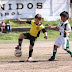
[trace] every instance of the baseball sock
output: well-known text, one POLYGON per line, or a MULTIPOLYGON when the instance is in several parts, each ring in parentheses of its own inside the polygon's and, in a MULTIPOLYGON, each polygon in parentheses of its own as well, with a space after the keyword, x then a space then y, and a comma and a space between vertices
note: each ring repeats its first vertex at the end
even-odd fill
POLYGON ((72 52, 69 48, 69 40, 67 40, 66 49, 65 49, 71 56, 72 52))
POLYGON ((31 57, 33 52, 33 49, 29 50, 29 57, 31 57))
POLYGON ((72 52, 72 51, 68 48, 66 49, 65 49, 71 56, 72 52))
POLYGON ((23 39, 18 39, 19 47, 21 50, 21 47, 23 39))
POLYGON ((56 56, 57 50, 55 49, 53 49, 53 57, 56 58, 56 56))

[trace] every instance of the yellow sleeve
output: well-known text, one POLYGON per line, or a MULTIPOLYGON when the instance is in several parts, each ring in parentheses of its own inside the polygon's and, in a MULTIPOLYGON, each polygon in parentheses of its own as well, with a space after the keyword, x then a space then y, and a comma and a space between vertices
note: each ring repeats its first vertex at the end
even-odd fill
POLYGON ((40 28, 42 30, 44 27, 42 24, 40 28))
POLYGON ((35 21, 33 19, 31 22, 31 25, 33 25, 35 21))

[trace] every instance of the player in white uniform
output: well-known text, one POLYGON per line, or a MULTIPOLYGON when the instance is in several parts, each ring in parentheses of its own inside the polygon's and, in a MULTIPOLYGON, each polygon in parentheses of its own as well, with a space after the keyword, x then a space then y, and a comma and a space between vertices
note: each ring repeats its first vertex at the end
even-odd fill
POLYGON ((56 59, 57 48, 59 48, 62 44, 62 48, 70 54, 72 58, 72 52, 69 48, 69 34, 71 31, 71 27, 68 21, 69 16, 68 12, 64 11, 60 14, 61 20, 61 21, 58 26, 54 26, 48 25, 48 27, 54 29, 58 28, 60 33, 59 37, 58 38, 54 44, 53 55, 54 56, 50 56, 52 57, 48 60, 51 61, 52 61, 56 59))

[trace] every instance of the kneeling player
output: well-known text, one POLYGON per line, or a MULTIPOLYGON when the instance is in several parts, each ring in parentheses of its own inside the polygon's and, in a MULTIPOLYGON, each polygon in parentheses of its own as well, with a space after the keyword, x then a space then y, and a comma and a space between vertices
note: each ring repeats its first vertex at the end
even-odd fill
POLYGON ((53 29, 58 28, 60 32, 60 36, 59 37, 56 41, 54 45, 53 54, 53 56, 48 60, 51 61, 52 61, 56 59, 57 48, 61 46, 62 44, 62 48, 70 54, 72 58, 72 52, 69 48, 69 33, 71 32, 71 28, 69 23, 68 20, 69 16, 68 12, 64 11, 60 14, 61 20, 61 21, 58 26, 53 26, 49 25, 47 26, 53 29))
POLYGON ((29 33, 24 33, 20 34, 18 42, 18 46, 14 49, 20 49, 21 51, 21 47, 23 39, 29 39, 30 41, 29 52, 29 56, 27 60, 27 61, 31 61, 32 59, 32 55, 34 43, 37 38, 37 36, 38 38, 41 30, 42 30, 45 36, 44 38, 47 39, 47 33, 44 27, 41 22, 42 20, 42 18, 40 14, 38 14, 35 16, 35 20, 30 21, 26 20, 22 20, 18 18, 17 17, 18 21, 23 22, 30 24, 31 24, 31 28, 29 33))

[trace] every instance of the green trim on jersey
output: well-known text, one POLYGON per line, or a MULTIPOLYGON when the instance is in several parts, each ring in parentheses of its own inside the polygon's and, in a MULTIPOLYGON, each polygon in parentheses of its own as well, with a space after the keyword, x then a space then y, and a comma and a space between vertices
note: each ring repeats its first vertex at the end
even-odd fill
POLYGON ((60 25, 63 26, 63 23, 60 25))
MULTIPOLYGON (((70 24, 68 23, 67 23, 63 26, 65 27, 64 30, 65 32, 67 24, 70 24)), ((66 33, 64 33, 64 37, 66 37, 66 33)))

